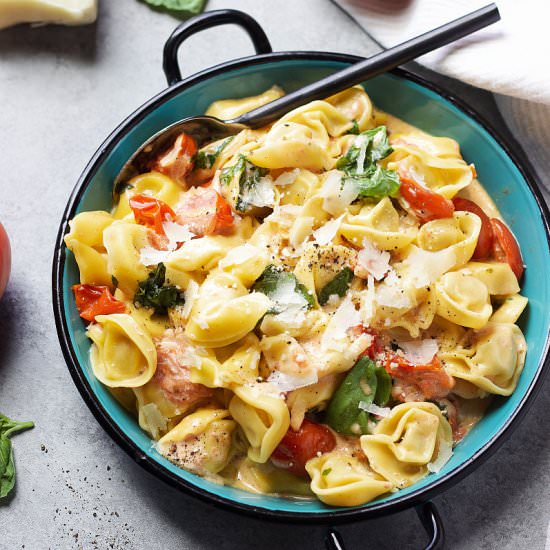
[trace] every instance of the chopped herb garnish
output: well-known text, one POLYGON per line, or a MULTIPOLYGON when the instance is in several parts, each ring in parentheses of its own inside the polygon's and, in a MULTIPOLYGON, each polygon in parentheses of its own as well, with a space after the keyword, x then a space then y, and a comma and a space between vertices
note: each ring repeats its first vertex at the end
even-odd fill
POLYGON ((240 154, 236 162, 233 166, 226 167, 221 171, 220 180, 223 185, 229 185, 235 181, 237 188, 235 208, 238 212, 245 212, 255 205, 248 199, 254 194, 250 192, 260 183, 260 179, 268 174, 269 170, 264 168, 259 167, 248 161, 244 155, 240 154))
POLYGON ((322 476, 327 476, 332 470, 332 468, 327 468, 322 471, 322 476))
POLYGON ((358 135, 360 134, 360 131, 359 126, 357 120, 354 120, 353 119, 351 128, 347 131, 347 134, 358 135))
POLYGON ((380 166, 373 166, 365 175, 344 177, 343 179, 351 179, 359 187, 359 197, 366 198, 382 198, 387 196, 396 197, 399 191, 401 185, 399 176, 396 171, 386 169, 380 166))
POLYGON ((165 284, 166 274, 166 269, 163 263, 159 263, 157 267, 149 274, 147 279, 139 283, 139 287, 134 297, 134 304, 144 307, 154 309, 156 314, 166 314, 168 308, 184 303, 184 294, 174 285, 165 284))
POLYGON ((211 148, 207 147, 198 151, 196 156, 195 163, 195 168, 209 169, 213 167, 220 154, 226 146, 230 143, 234 136, 230 136, 217 145, 215 148, 211 148))
POLYGON ((359 197, 366 198, 382 198, 386 196, 396 197, 400 187, 400 179, 396 171, 386 169, 378 165, 377 162, 391 154, 393 150, 390 146, 385 125, 366 131, 357 136, 346 154, 337 161, 336 168, 343 171, 345 175, 341 181, 352 180, 359 189, 359 197))
POLYGON ((112 274, 111 278, 113 286, 116 288, 118 287, 118 279, 113 275, 112 274))
POLYGON ((335 295, 342 297, 345 295, 350 285, 353 278, 353 271, 348 267, 346 267, 341 271, 318 292, 318 300, 320 305, 325 305, 328 301, 331 295, 335 295))

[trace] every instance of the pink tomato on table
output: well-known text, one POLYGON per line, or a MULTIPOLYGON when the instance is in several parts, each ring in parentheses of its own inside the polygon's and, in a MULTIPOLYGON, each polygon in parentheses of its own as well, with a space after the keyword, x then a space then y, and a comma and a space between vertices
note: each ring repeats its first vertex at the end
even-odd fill
POLYGON ((10 272, 11 266, 11 254, 9 241, 8 236, 4 228, 0 222, 0 297, 2 296, 6 287, 8 280, 10 272))

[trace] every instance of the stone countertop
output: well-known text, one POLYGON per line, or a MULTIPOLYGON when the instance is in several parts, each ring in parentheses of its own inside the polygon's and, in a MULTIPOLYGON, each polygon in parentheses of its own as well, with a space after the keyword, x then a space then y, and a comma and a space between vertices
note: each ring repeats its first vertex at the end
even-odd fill
MULTIPOLYGON (((56 232, 67 198, 86 163, 100 143, 123 118, 165 86, 161 65, 162 45, 178 22, 169 16, 155 13, 136 0, 102 0, 98 24, 82 28, 45 27, 32 29, 20 27, 0 32, 0 218, 12 239, 13 269, 7 292, 0 305, 0 410, 15 419, 36 421, 35 429, 13 437, 18 474, 16 491, 8 503, 0 506, 0 549, 165 549, 321 548, 325 528, 268 524, 217 509, 179 493, 142 470, 106 435, 83 402, 68 373, 59 347, 52 314, 50 273, 56 232)), ((550 515, 550 441, 547 436, 545 412, 550 409, 547 383, 520 427, 495 455, 462 482, 435 499, 445 525, 448 549, 544 549, 550 515)), ((365 55, 373 51, 372 43, 328 0, 279 0, 275 3, 250 0, 209 0, 208 9, 232 7, 251 13, 264 27, 276 50, 299 49, 340 51, 365 55)), ((421 548, 426 538, 413 510, 388 517, 339 528, 351 548, 421 548)), ((242 31, 226 26, 189 39, 180 55, 186 75, 224 60, 250 54, 253 49, 242 31)), ((491 96, 440 76, 451 90, 472 102, 494 122, 501 124, 491 96)))

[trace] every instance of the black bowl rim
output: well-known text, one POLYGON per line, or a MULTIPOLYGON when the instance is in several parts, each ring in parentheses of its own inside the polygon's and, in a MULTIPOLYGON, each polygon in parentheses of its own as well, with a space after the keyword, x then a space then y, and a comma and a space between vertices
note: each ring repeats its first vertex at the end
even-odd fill
MULTIPOLYGON (((548 372, 549 334, 534 377, 517 407, 497 433, 479 450, 455 469, 434 482, 411 493, 388 502, 372 504, 368 508, 330 509, 325 512, 297 512, 281 510, 269 510, 262 507, 237 502, 202 489, 174 474, 152 458, 144 454, 130 438, 126 436, 99 402, 84 376, 71 342, 67 322, 64 313, 64 302, 62 290, 63 274, 66 255, 63 238, 68 228, 68 222, 73 216, 83 194, 100 165, 119 141, 129 130, 160 105, 184 89, 227 71, 268 63, 300 60, 337 62, 349 64, 364 59, 355 55, 327 52, 288 51, 250 56, 223 63, 197 73, 160 92, 122 121, 100 146, 83 171, 68 201, 59 227, 53 260, 52 279, 53 304, 56 327, 62 351, 70 373, 82 397, 97 420, 118 445, 134 460, 147 471, 170 485, 217 507, 253 517, 278 522, 310 524, 344 523, 391 514, 424 503, 457 483, 488 459, 503 443, 524 416, 541 386, 541 377, 548 372)), ((390 73, 420 85, 438 94, 478 123, 490 134, 513 162, 524 178, 538 205, 546 234, 547 244, 550 249, 550 214, 539 188, 540 183, 535 171, 525 156, 516 154, 522 148, 511 138, 505 138, 482 116, 448 90, 408 70, 397 68, 390 73)))

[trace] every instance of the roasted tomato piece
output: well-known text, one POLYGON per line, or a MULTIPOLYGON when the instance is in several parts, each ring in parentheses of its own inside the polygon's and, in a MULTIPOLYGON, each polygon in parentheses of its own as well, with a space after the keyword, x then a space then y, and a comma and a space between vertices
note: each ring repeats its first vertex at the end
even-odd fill
MULTIPOLYGON (((387 352, 384 366, 389 375, 406 386, 413 386, 417 394, 421 394, 424 399, 439 399, 447 396, 454 386, 454 379, 444 369, 436 355, 428 364, 414 364, 410 362, 403 356, 393 352, 387 352)), ((414 394, 415 392, 408 391, 404 388, 403 394, 414 394)), ((402 400, 399 395, 394 395, 395 398, 402 400)))
POLYGON ((361 332, 368 334, 372 336, 372 340, 370 344, 363 352, 360 356, 368 356, 371 360, 375 360, 378 354, 384 350, 384 346, 380 338, 378 331, 369 327, 365 327, 361 324, 361 332))
POLYGON ((194 139, 189 135, 182 133, 176 138, 173 147, 158 157, 156 161, 152 164, 151 169, 164 174, 173 179, 179 183, 185 183, 185 176, 193 169, 195 156, 197 152, 197 145, 194 139))
POLYGON ((505 263, 507 262, 519 281, 523 275, 524 269, 523 261, 520 248, 513 234, 507 226, 501 220, 494 218, 490 219, 494 235, 493 248, 493 256, 496 260, 505 263))
POLYGON ((105 286, 82 284, 72 286, 75 297, 76 305, 80 315, 84 319, 88 321, 94 321, 97 315, 105 315, 115 313, 123 313, 127 310, 124 303, 114 298, 110 291, 109 287, 105 286))
POLYGON ((419 219, 424 223, 436 219, 453 217, 454 209, 453 202, 441 195, 422 186, 406 175, 400 173, 401 184, 400 191, 401 195, 409 204, 419 219))
POLYGON ((487 258, 491 253, 493 245, 493 231, 490 219, 485 213, 477 204, 470 200, 458 197, 454 197, 453 202, 456 211, 466 211, 476 214, 481 220, 482 224, 480 233, 476 247, 472 259, 480 259, 487 258))
POLYGON ((292 473, 300 477, 308 477, 305 467, 306 462, 320 453, 329 452, 334 449, 336 442, 335 435, 325 426, 305 419, 297 432, 290 428, 277 447, 273 452, 271 456, 271 460, 275 466, 289 470, 292 473))
POLYGON ((198 236, 221 234, 222 235, 231 233, 234 226, 234 217, 230 206, 222 196, 212 188, 206 187, 195 187, 186 192, 185 196, 176 213, 176 221, 183 225, 188 225, 191 232, 198 236))
POLYGON ((147 195, 139 194, 135 194, 129 200, 129 205, 133 211, 136 222, 149 228, 154 230, 159 235, 165 236, 165 232, 162 224, 165 221, 173 221, 176 215, 172 209, 164 202, 147 195))

